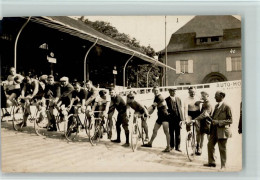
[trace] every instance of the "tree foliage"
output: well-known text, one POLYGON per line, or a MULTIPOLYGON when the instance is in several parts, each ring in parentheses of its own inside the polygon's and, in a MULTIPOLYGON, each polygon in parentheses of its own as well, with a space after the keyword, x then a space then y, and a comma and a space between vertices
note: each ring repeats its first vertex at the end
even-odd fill
MULTIPOLYGON (((113 38, 115 40, 120 42, 130 48, 147 55, 147 56, 152 57, 156 55, 156 54, 153 48, 149 45, 147 47, 145 46, 140 45, 140 43, 136 38, 132 38, 128 35, 124 33, 121 33, 114 27, 108 22, 101 21, 97 21, 93 22, 88 20, 89 19, 84 19, 84 16, 82 16, 78 19, 81 21, 92 27, 94 29, 104 34, 109 37, 113 38)), ((139 70, 137 71, 137 68, 128 68, 128 83, 133 87, 146 87, 147 72, 148 72, 151 66, 152 65, 142 65, 138 68, 139 70), (138 84, 137 86, 136 80, 138 74, 138 84)), ((160 71, 161 70, 157 67, 153 67, 150 72, 149 81, 149 85, 150 87, 156 85, 158 81, 156 78, 159 77, 160 71)))

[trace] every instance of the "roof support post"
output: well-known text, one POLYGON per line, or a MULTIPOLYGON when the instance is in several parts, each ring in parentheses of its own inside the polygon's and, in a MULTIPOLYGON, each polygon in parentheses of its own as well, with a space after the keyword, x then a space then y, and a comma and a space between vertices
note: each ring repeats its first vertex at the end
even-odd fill
POLYGON ((96 44, 98 40, 98 38, 97 38, 93 45, 89 48, 85 55, 84 60, 84 87, 86 87, 86 75, 87 73, 86 70, 87 72, 86 67, 86 63, 87 57, 90 51, 96 44))
POLYGON ((135 51, 133 54, 126 62, 123 69, 123 88, 125 88, 125 73, 126 67, 128 63, 133 57, 135 55, 135 51))
POLYGON ((148 71, 147 74, 147 81, 146 79, 147 84, 146 86, 148 89, 149 83, 149 74, 151 70, 156 64, 158 61, 159 60, 157 60, 148 71))
POLYGON ((16 70, 17 62, 17 45, 19 37, 21 33, 24 28, 28 23, 31 18, 31 15, 23 25, 19 31, 16 38, 15 42, 14 51, 14 67, 16 70))

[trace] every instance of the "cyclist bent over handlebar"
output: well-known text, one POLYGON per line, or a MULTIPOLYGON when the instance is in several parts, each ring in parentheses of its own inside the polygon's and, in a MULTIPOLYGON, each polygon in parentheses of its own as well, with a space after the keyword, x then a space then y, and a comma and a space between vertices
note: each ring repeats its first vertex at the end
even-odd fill
POLYGON ((30 108, 30 104, 33 103, 37 108, 40 113, 40 118, 44 118, 46 109, 45 101, 42 101, 43 93, 44 95, 43 87, 42 87, 37 79, 34 79, 28 76, 26 76, 23 81, 24 85, 24 86, 21 92, 21 102, 24 109, 25 109, 23 117, 23 122, 22 122, 18 125, 25 127, 27 126, 27 121, 28 117, 31 113, 30 108))

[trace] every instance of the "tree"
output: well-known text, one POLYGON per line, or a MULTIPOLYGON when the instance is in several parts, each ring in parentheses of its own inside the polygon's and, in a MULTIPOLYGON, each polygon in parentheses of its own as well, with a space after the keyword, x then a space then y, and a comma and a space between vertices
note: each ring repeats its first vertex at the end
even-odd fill
MULTIPOLYGON (((150 57, 151 57, 155 56, 155 52, 153 48, 149 45, 147 47, 143 46, 141 46, 139 42, 136 38, 132 38, 128 35, 124 33, 120 33, 116 28, 112 26, 109 22, 99 21, 92 22, 87 19, 83 20, 85 19, 82 15, 78 20, 79 20, 90 26, 94 29, 122 43, 128 47, 144 54, 150 57)), ((152 65, 142 65, 138 67, 139 71, 136 71, 137 68, 132 68, 128 70, 128 82, 133 85, 131 86, 134 87, 146 87, 146 76, 151 66, 152 65), (138 86, 136 83, 136 78, 138 74, 138 86)), ((158 83, 156 79, 156 77, 158 77, 160 73, 160 68, 156 67, 153 67, 150 72, 149 81, 149 86, 153 86, 157 84, 158 83)))

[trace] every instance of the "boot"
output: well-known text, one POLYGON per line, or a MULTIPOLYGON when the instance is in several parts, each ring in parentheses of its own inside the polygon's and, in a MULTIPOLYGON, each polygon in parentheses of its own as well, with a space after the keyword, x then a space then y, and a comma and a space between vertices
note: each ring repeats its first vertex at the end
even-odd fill
POLYGON ((118 127, 116 127, 117 135, 117 139, 113 140, 111 140, 111 142, 118 143, 122 142, 121 141, 120 135, 121 131, 120 126, 118 127))

